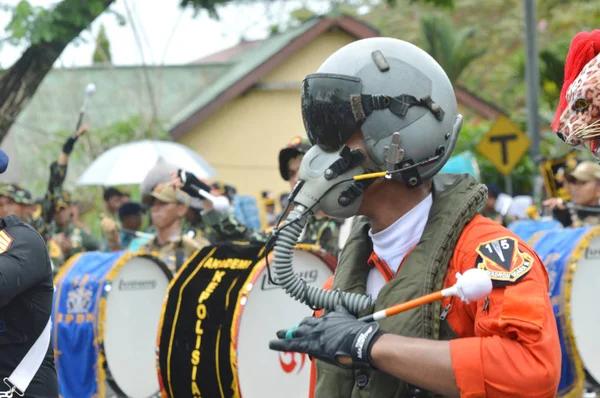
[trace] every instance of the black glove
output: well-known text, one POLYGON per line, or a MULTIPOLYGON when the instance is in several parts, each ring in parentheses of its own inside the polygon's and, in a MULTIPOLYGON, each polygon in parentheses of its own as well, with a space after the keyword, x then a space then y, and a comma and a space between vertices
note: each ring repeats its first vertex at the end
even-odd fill
POLYGON ((341 306, 337 306, 335 311, 331 312, 320 318, 309 317, 304 319, 297 327, 289 330, 281 330, 277 332, 278 340, 272 340, 269 344, 270 349, 286 352, 300 352, 332 364, 345 368, 374 368, 370 363, 370 351, 375 342, 384 332, 380 331, 378 322, 366 323, 359 321, 341 306), (344 365, 338 361, 337 356, 351 357, 352 365, 344 365))
POLYGON ((199 194, 198 190, 201 189, 209 193, 211 192, 211 187, 207 184, 198 179, 195 175, 189 172, 179 169, 178 172, 178 176, 184 185, 182 188, 183 191, 193 197, 199 198, 205 201, 205 198, 199 194))
POLYGON ((69 137, 65 143, 64 144, 62 150, 66 155, 70 155, 73 149, 75 143, 79 137, 80 136, 75 135, 70 137, 69 137))

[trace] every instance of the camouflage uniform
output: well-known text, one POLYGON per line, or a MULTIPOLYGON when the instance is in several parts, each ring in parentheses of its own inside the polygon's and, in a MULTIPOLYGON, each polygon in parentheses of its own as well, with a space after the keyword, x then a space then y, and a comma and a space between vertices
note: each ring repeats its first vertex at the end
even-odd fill
POLYGON ((332 218, 316 216, 309 217, 307 226, 300 243, 315 244, 319 246, 328 253, 337 258, 339 254, 339 238, 340 228, 343 222, 332 218))
POLYGON ((211 210, 203 214, 201 218, 192 223, 188 222, 185 228, 186 234, 191 237, 197 235, 202 236, 208 240, 212 244, 216 244, 234 241, 246 241, 256 243, 266 243, 266 237, 263 233, 247 227, 236 219, 234 215, 224 211, 211 210))
MULTIPOLYGON (((64 263, 65 259, 61 248, 53 238, 51 233, 53 226, 53 222, 46 217, 53 217, 54 213, 55 197, 60 194, 60 187, 62 183, 60 172, 62 168, 55 164, 51 168, 51 177, 48 191, 43 200, 36 204, 33 200, 31 195, 27 190, 16 184, 0 184, 0 196, 4 196, 9 198, 22 205, 36 207, 34 213, 30 216, 26 217, 24 221, 36 229, 47 243, 48 251, 55 269, 64 263)), ((64 173, 61 177, 64 178, 64 173)))
POLYGON ((67 165, 60 165, 56 162, 53 162, 50 167, 50 176, 47 190, 42 200, 31 219, 26 221, 32 226, 43 236, 45 240, 49 240, 54 235, 53 226, 53 220, 56 208, 56 201, 62 197, 62 188, 66 175, 67 169, 67 165))
POLYGON ((145 252, 153 252, 157 253, 159 258, 167 265, 170 270, 174 273, 198 250, 199 250, 211 244, 206 239, 200 236, 193 238, 184 235, 182 236, 177 236, 162 245, 159 244, 156 238, 145 244, 138 249, 145 252))
MULTIPOLYGON (((70 242, 70 249, 68 253, 65 253, 65 260, 72 256, 81 252, 90 251, 96 251, 100 249, 100 242, 93 237, 87 230, 76 226, 70 221, 69 221, 66 227, 62 228, 58 227, 54 222, 52 226, 53 238, 62 233, 70 242)), ((65 190, 61 191, 59 196, 54 199, 55 205, 55 213, 70 206, 71 202, 71 195, 65 190)), ((61 266, 62 264, 56 264, 54 265, 61 266)))

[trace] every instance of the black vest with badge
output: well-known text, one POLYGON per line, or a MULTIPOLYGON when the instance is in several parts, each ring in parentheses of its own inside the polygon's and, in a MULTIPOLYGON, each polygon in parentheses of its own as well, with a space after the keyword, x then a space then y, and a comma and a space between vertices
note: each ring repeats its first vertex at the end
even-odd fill
MULTIPOLYGON (((374 304, 358 315, 363 316, 383 309, 442 289, 448 267, 456 244, 464 227, 480 210, 486 199, 486 189, 469 176, 441 175, 433 178, 433 202, 425 229, 419 243, 407 257, 396 277, 382 288, 374 304)), ((315 398, 414 398, 437 397, 432 393, 421 389, 380 371, 342 369, 321 361, 317 361, 317 380, 315 392, 315 398)), ((372 243, 368 235, 370 225, 367 218, 360 217, 355 224, 342 252, 335 273, 333 288, 365 295, 367 277, 369 270, 367 262, 372 250, 372 243)), ((445 320, 440 300, 411 311, 404 312, 379 322, 383 330, 399 335, 437 340, 447 340, 457 337, 445 320)))
MULTIPOLYGON (((52 268, 45 242, 38 232, 20 220, 15 214, 0 220, 0 273, 3 277, 0 281, 0 392, 5 390, 2 380, 11 374, 41 334, 47 324, 52 310, 53 292, 52 268)), ((58 393, 52 346, 51 343, 43 363, 26 392, 25 397, 58 397, 58 393)))

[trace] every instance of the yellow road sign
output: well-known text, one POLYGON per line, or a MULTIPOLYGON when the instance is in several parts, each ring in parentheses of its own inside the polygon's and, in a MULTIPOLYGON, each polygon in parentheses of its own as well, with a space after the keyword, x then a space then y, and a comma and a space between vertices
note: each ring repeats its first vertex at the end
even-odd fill
POLYGON ((477 147, 477 151, 483 155, 504 175, 509 175, 513 169, 527 151, 530 145, 530 140, 524 132, 522 131, 505 116, 499 116, 494 124, 488 132, 482 138, 477 147))

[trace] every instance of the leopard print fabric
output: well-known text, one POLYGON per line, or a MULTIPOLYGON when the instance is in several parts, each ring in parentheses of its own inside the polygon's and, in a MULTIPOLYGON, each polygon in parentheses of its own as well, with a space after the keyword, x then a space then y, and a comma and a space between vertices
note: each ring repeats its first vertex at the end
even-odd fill
POLYGON ((567 106, 561 115, 557 134, 568 144, 574 146, 578 146, 589 140, 600 136, 600 54, 594 58, 585 66, 569 88, 566 94, 567 106))

